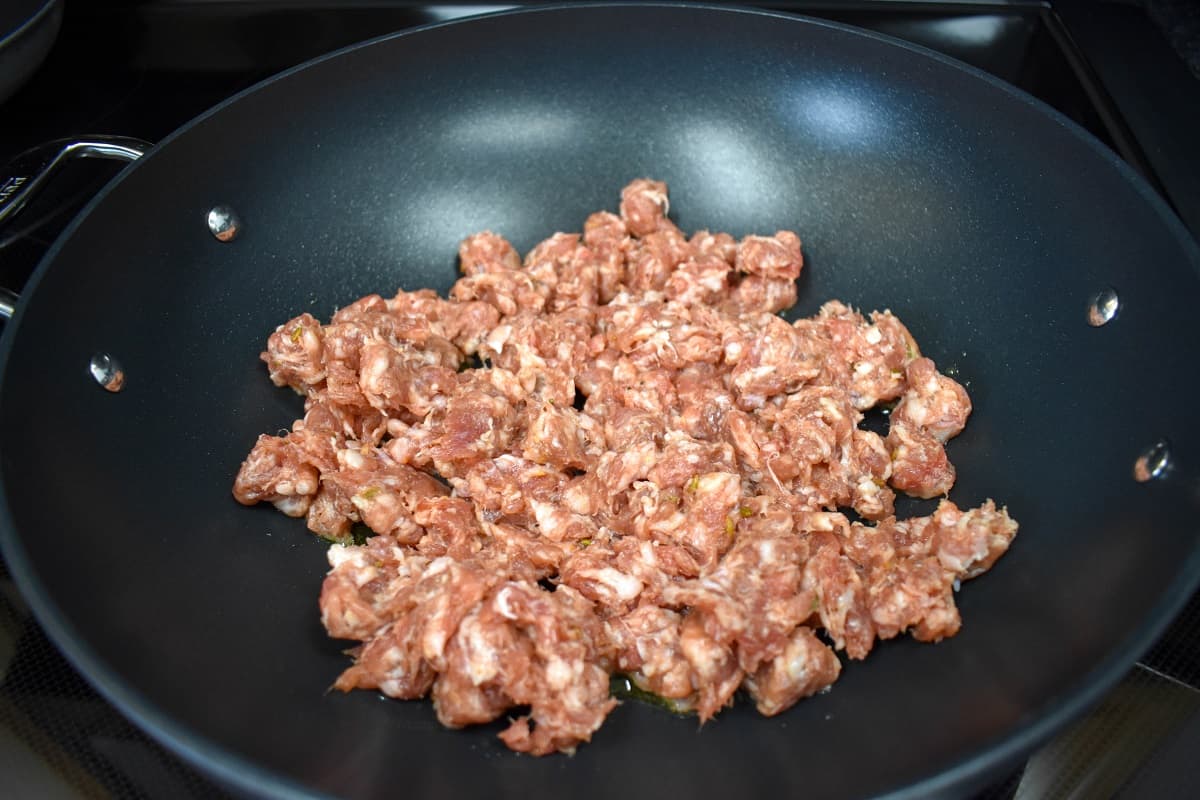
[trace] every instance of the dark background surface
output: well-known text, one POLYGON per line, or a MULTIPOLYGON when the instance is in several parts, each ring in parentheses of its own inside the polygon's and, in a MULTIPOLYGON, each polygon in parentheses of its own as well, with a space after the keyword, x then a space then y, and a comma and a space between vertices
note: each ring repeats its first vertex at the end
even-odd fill
MULTIPOLYGON (((348 43, 459 12, 404 3, 321 4, 317 3, 75 3, 69 4, 56 48, 27 86, 0 107, 0 162, 41 140, 105 131, 157 140, 228 95, 293 64, 348 43)), ((892 3, 796 4, 790 7, 916 41, 977 65, 1046 101, 1087 128, 1147 177, 1195 234, 1200 228, 1200 161, 1194 154, 1200 135, 1200 91, 1195 71, 1194 7, 1182 3, 1128 4, 1054 3, 1054 13, 1036 4, 976 5, 892 3)), ((221 791, 147 739, 91 691, 47 641, 6 579, 0 616, 0 655, 7 659, 0 688, 0 767, 39 796, 214 796, 221 791)), ((983 794, 990 797, 1087 795, 1186 796, 1196 788, 1196 771, 1186 756, 1200 750, 1197 728, 1200 675, 1200 612, 1196 600, 1115 692, 1092 713, 1039 752, 1024 767, 983 794)), ((65 221, 115 170, 110 164, 79 164, 15 228, 0 232, 0 285, 19 286, 65 221)))

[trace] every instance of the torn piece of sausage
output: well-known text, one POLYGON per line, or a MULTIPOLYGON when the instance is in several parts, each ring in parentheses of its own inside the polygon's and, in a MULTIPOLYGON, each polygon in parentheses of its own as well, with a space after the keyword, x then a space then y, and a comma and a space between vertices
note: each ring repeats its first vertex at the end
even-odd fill
POLYGON ((790 231, 780 231, 772 236, 749 235, 743 238, 737 245, 735 267, 740 272, 760 276, 764 278, 794 280, 799 277, 803 264, 800 238, 790 231))
POLYGON ((893 487, 913 496, 926 499, 947 495, 956 480, 956 471, 946 454, 944 446, 928 433, 901 420, 893 420, 886 442, 892 456, 892 472, 890 483, 893 487))
POLYGON ((666 220, 666 215, 669 209, 668 191, 665 183, 646 179, 636 179, 629 184, 621 191, 620 215, 632 235, 638 237, 649 235, 660 228, 666 220))
MULTIPOLYGON (((572 752, 577 745, 588 741, 618 701, 609 696, 609 672, 603 667, 611 652, 589 602, 567 586, 550 593, 528 582, 506 582, 486 597, 475 625, 465 627, 468 656, 457 663, 477 686, 494 684, 516 705, 529 706, 529 713, 513 720, 500 737, 513 750, 539 755, 557 751, 572 752), (496 628, 512 631, 497 647, 485 638, 496 628)), ((459 627, 460 642, 465 628, 459 627)))
POLYGON ((811 628, 798 626, 782 653, 763 665, 752 675, 746 678, 745 685, 759 712, 767 717, 779 714, 800 700, 830 686, 840 674, 841 664, 831 649, 819 640, 811 628))
POLYGON ((933 361, 927 358, 917 358, 907 364, 906 371, 907 388, 892 414, 892 419, 923 430, 942 445, 962 431, 972 410, 971 402, 964 388, 959 383, 937 371, 933 361))
POLYGON ((317 469, 292 442, 290 435, 285 437, 264 435, 260 436, 251 452, 243 463, 235 480, 233 494, 240 504, 251 505, 261 502, 270 502, 289 516, 303 516, 308 510, 311 498, 319 489, 319 474, 317 469))
POLYGON ((325 380, 324 353, 324 330, 320 323, 307 312, 278 327, 268 339, 266 349, 259 357, 268 364, 271 381, 278 386, 290 386, 302 394, 315 390, 325 380))
POLYGON ((489 272, 521 269, 521 259, 514 247, 503 237, 490 231, 484 231, 469 236, 460 243, 458 254, 460 271, 466 276, 489 272))

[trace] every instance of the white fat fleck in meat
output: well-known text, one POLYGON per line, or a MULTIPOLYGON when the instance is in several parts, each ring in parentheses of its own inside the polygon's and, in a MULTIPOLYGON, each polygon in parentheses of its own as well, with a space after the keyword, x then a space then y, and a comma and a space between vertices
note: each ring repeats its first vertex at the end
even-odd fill
POLYGON ((810 671, 810 660, 806 651, 789 650, 790 658, 787 659, 786 666, 787 672, 789 677, 796 681, 804 680, 810 671))
POLYGON ((505 586, 496 593, 493 602, 494 607, 499 614, 504 617, 511 620, 516 620, 518 616, 511 606, 511 595, 514 590, 512 586, 505 586))
POLYGON ((445 610, 432 617, 422 639, 422 656, 431 662, 443 656, 450 632, 440 623, 446 615, 445 610))
POLYGON ((500 325, 493 329, 488 335, 485 341, 488 348, 497 353, 501 353, 505 345, 512 337, 513 330, 511 325, 500 325))
POLYGON ((648 677, 655 677, 657 664, 651 658, 657 648, 661 647, 661 643, 654 641, 651 637, 645 636, 639 636, 636 640, 635 645, 635 649, 638 654, 639 659, 645 662, 642 667, 642 673, 648 677))
POLYGON ((705 635, 683 635, 680 639, 680 649, 700 679, 707 682, 718 679, 726 666, 728 652, 715 641, 705 635))
POLYGON ((561 523, 560 517, 562 510, 549 503, 536 500, 531 498, 527 501, 534 512, 535 518, 539 528, 544 535, 558 527, 561 523))
POLYGON ((440 557, 433 560, 424 571, 424 576, 428 578, 442 573, 449 569, 454 564, 454 559, 447 557, 440 557))
POLYGON ((766 396, 761 394, 753 393, 744 393, 742 396, 742 403, 748 408, 755 409, 762 408, 766 403, 766 396))
POLYGON ((331 567, 336 570, 346 565, 353 567, 365 567, 367 563, 367 555, 363 548, 355 546, 346 546, 338 544, 332 544, 326 552, 327 560, 331 567))
POLYGON ((927 423, 930 410, 926 402, 920 397, 916 395, 912 395, 907 400, 905 408, 907 418, 915 425, 922 427, 927 423))
POLYGON ((658 204, 662 209, 664 216, 669 213, 670 204, 669 203, 669 198, 666 192, 662 191, 647 191, 646 196, 658 204))
POLYGON ((713 271, 704 273, 700 276, 700 284, 705 288, 712 292, 719 292, 725 289, 726 280, 723 273, 713 271))
POLYGON ((467 663, 467 675, 473 685, 478 686, 495 678, 499 671, 499 654, 488 639, 488 632, 479 622, 477 616, 468 616, 459 627, 458 636, 463 639, 465 649, 469 656, 467 663))
POLYGON ((831 398, 826 396, 819 397, 819 403, 829 417, 835 420, 842 420, 845 416, 835 401, 831 398))
POLYGON ((774 365, 763 365, 749 370, 748 376, 753 380, 758 380, 768 376, 775 372, 776 368, 774 365))
POLYGON ((623 573, 612 567, 605 567, 600 569, 580 570, 580 576, 598 582, 611 589, 616 598, 625 602, 630 601, 637 597, 642 591, 644 584, 637 578, 623 573))
MULTIPOLYGON (((657 515, 646 524, 646 532, 650 534, 660 534, 674 537, 675 533, 681 530, 687 522, 687 515, 681 510, 677 510, 666 515, 657 515)), ((658 545, 657 540, 652 543, 658 545)))
POLYGON ((564 493, 562 499, 565 506, 574 513, 584 515, 595 513, 599 508, 595 491, 589 487, 582 484, 578 484, 567 489, 564 493))
POLYGON ((775 561, 776 553, 776 547, 775 540, 771 539, 765 539, 757 543, 757 548, 759 557, 763 563, 769 564, 775 561))
POLYGON ((389 359, 386 351, 375 351, 371 358, 364 359, 360 366, 360 385, 371 391, 378 391, 387 373, 389 365, 389 359))
POLYGON ((291 517, 298 517, 304 515, 307 511, 311 504, 311 497, 306 494, 298 496, 293 496, 283 497, 275 501, 273 505, 284 514, 291 517))
POLYGON ((546 680, 551 687, 558 690, 566 689, 571 683, 576 674, 577 670, 572 669, 571 665, 561 658, 551 658, 546 665, 545 672, 546 680))
POLYGON ((656 540, 647 540, 643 539, 639 544, 639 555, 646 564, 652 566, 657 566, 657 557, 655 551, 655 547, 660 543, 656 540))

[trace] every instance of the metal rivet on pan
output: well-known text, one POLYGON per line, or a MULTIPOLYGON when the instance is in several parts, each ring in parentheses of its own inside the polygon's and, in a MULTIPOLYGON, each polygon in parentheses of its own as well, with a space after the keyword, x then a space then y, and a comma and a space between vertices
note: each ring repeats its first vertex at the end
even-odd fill
POLYGON ((119 363, 109 354, 101 352, 94 355, 89 364, 89 372, 99 385, 110 392, 119 392, 123 387, 125 380, 125 374, 119 363))
POLYGON ((1140 455, 1135 462, 1133 470, 1133 477, 1139 482, 1144 482, 1161 477, 1170 469, 1172 462, 1168 441, 1164 440, 1159 440, 1140 455))
POLYGON ((1086 317, 1088 324, 1094 327, 1100 327, 1112 321, 1116 316, 1120 307, 1120 302, 1116 291, 1110 287, 1099 292, 1091 299, 1088 305, 1086 317))
POLYGON ((234 239, 240 231, 241 221, 233 209, 225 205, 219 205, 212 208, 207 215, 207 224, 212 235, 221 242, 228 242, 234 239))

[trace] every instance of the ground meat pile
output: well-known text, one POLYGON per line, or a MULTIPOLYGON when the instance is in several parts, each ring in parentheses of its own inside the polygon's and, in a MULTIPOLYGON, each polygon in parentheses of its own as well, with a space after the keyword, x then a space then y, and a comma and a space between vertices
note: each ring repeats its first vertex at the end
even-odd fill
POLYGON ((962 624, 953 598, 959 582, 985 572, 1011 543, 1018 525, 990 501, 966 511, 944 498, 931 516, 899 520, 894 515, 895 490, 922 498, 945 497, 956 477, 943 445, 962 430, 972 407, 963 386, 937 371, 899 319, 887 311, 862 314, 836 300, 792 324, 776 314, 793 304, 803 263, 800 238, 789 231, 735 238, 701 229, 687 237, 669 218, 666 184, 641 178, 623 189, 618 213, 592 213, 579 233, 556 233, 521 257, 508 241, 489 231, 470 236, 458 250, 462 275, 445 299, 428 290, 362 298, 336 312, 326 326, 305 313, 276 328, 263 355, 273 382, 305 396, 305 414, 285 436, 261 435, 236 478, 233 495, 244 504, 267 502, 333 541, 319 609, 330 636, 360 642, 336 688, 377 690, 396 699, 432 696, 440 722, 453 728, 516 716, 500 737, 511 749, 536 754, 572 750, 590 738, 616 704, 609 681, 615 674, 706 722, 743 689, 762 714, 774 715, 836 681, 842 665, 836 652, 862 660, 877 641, 906 632, 925 642, 953 636, 962 624), (880 404, 891 409, 887 438, 860 427, 865 411, 880 404), (355 545, 356 525, 375 534, 355 545))

